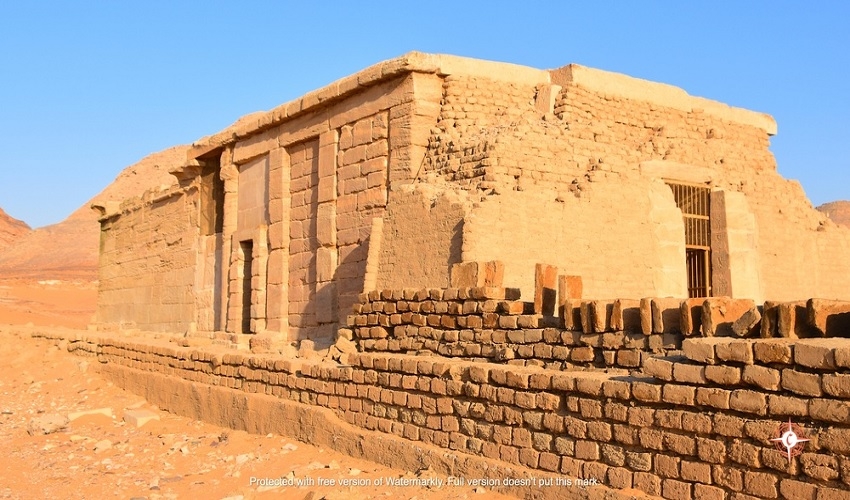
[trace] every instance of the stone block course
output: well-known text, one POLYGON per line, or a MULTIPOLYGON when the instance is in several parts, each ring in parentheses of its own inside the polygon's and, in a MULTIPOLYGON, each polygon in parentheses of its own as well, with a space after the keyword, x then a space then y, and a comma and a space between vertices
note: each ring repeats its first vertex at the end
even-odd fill
MULTIPOLYGON (((764 394, 756 383, 752 389, 725 389, 710 379, 683 382, 675 380, 678 366, 693 367, 680 358, 669 361, 672 380, 660 385, 657 380, 625 378, 610 374, 554 371, 531 367, 502 367, 488 363, 383 353, 357 353, 350 356, 348 367, 313 361, 289 360, 226 352, 220 356, 188 348, 157 346, 153 354, 142 354, 150 348, 139 343, 99 338, 94 345, 107 365, 137 367, 250 392, 273 393, 308 404, 353 411, 350 421, 374 430, 482 456, 500 446, 499 459, 544 471, 563 470, 591 470, 622 483, 663 489, 666 480, 669 492, 687 491, 692 495, 713 495, 720 491, 767 498, 782 491, 783 468, 773 474, 771 466, 782 467, 781 457, 769 441, 778 422, 811 405, 815 418, 829 426, 848 426, 840 405, 827 394, 810 400, 784 394, 764 394), (718 413, 712 422, 703 412, 709 407, 718 413), (406 420, 397 426, 389 415, 406 420), (630 401, 638 401, 643 407, 628 407, 630 401), (721 403, 728 394, 729 410, 721 403)), ((841 457, 845 451, 836 444, 821 445, 821 452, 810 452, 800 460, 802 474, 828 483, 841 492, 841 457)), ((838 444, 843 427, 833 427, 823 438, 838 444)), ((741 382, 748 384, 754 369, 769 367, 742 365, 747 374, 741 382)), ((705 370, 727 368, 721 365, 704 365, 705 370)))
POLYGON ((833 370, 836 368, 835 357, 835 348, 842 346, 843 342, 834 340, 803 339, 795 343, 794 348, 794 360, 795 364, 806 367, 821 370, 833 370))
POLYGON ((835 301, 820 299, 809 299, 806 305, 807 313, 807 322, 820 336, 827 336, 832 332, 847 331, 850 327, 850 302, 842 301, 835 301))
MULTIPOLYGON (((387 344, 394 350, 407 350, 431 348, 437 340, 435 353, 445 356, 486 356, 492 359, 519 362, 526 364, 542 361, 550 365, 573 366, 620 366, 626 368, 638 368, 642 362, 642 350, 650 349, 661 352, 678 347, 680 337, 674 334, 643 335, 618 332, 583 333, 578 335, 554 327, 545 316, 520 314, 531 307, 517 300, 517 291, 510 289, 453 288, 439 291, 440 297, 432 297, 431 293, 412 294, 409 300, 399 300, 392 297, 405 298, 401 292, 386 291, 373 299, 368 294, 361 298, 364 302, 356 307, 354 316, 348 318, 348 323, 354 325, 354 335, 363 341, 362 346, 367 350, 379 349, 379 341, 373 342, 374 336, 372 325, 393 325, 392 336, 400 342, 387 344), (388 306, 395 311, 411 310, 417 313, 394 315, 388 306), (458 335, 454 328, 471 328, 458 335), (503 293, 512 300, 500 300, 503 293), (492 299, 487 293, 494 294, 492 299)), ((592 303, 584 302, 586 321, 592 322, 592 303)), ((610 321, 613 302, 608 301, 606 307, 606 330, 610 321)), ((598 329, 588 323, 590 332, 598 329)), ((380 342, 380 349, 387 348, 380 342)))

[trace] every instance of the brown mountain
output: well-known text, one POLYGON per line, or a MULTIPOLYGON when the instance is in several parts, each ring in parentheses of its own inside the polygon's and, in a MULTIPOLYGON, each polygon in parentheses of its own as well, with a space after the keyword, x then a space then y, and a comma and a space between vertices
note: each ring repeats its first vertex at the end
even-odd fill
POLYGON ((828 216, 831 220, 837 224, 850 227, 850 201, 838 201, 827 203, 817 207, 817 209, 828 216))
POLYGON ((0 251, 1 251, 11 245, 31 231, 31 228, 24 222, 11 217, 0 208, 0 251))
MULTIPOLYGON (((21 278, 45 280, 54 279, 79 279, 92 281, 97 279, 97 270, 99 235, 98 214, 90 208, 92 204, 103 204, 107 201, 120 201, 138 195, 151 188, 176 183, 175 178, 167 173, 169 169, 185 161, 187 146, 177 146, 148 156, 137 163, 123 170, 115 180, 101 192, 78 209, 62 222, 27 232, 16 238, 17 242, 4 248, 0 245, 0 278, 21 278)), ((0 217, 0 242, 3 236, 3 223, 0 217)))

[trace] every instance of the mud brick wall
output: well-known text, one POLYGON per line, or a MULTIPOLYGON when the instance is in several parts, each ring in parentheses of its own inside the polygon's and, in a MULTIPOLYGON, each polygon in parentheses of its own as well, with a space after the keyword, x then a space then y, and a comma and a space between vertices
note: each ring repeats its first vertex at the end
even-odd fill
POLYGON ((194 188, 189 190, 165 193, 153 191, 138 199, 129 200, 123 204, 120 212, 103 222, 100 255, 97 321, 102 324, 115 326, 119 325, 146 330, 183 332, 194 319, 195 296, 193 290, 198 249, 197 242, 199 228, 197 203, 198 193, 194 188))
MULTIPOLYGON (((521 302, 519 289, 484 287, 482 288, 412 289, 375 291, 361 295, 362 302, 354 306, 354 313, 347 321, 361 348, 368 352, 393 352, 410 354, 425 351, 451 358, 545 367, 549 369, 576 369, 609 367, 638 368, 650 353, 663 354, 680 348, 683 336, 672 327, 651 329, 645 333, 639 330, 639 318, 625 325, 630 331, 611 329, 611 313, 605 302, 579 301, 570 310, 570 328, 566 328, 564 318, 550 317, 532 313, 532 304, 521 302), (600 327, 590 318, 581 319, 582 310, 585 316, 594 314, 601 315, 600 327)), ((679 314, 679 302, 668 301, 670 313, 679 314)))
POLYGON ((846 498, 850 493, 850 381, 850 342, 846 339, 780 339, 748 340, 703 338, 686 340, 683 346, 684 356, 647 360, 645 373, 664 383, 661 397, 680 405, 700 405, 713 415, 712 442, 706 441, 702 452, 697 442, 697 455, 711 466, 712 480, 729 489, 767 498, 777 498, 777 491, 785 498, 814 498, 818 488, 817 498, 846 498), (789 461, 786 454, 768 440, 774 438, 776 422, 790 420, 802 426, 809 441, 802 454, 789 461), (760 473, 746 472, 758 468, 760 473))
MULTIPOLYGON (((513 280, 519 284, 522 254, 512 255, 507 240, 517 235, 528 243, 546 242, 526 252, 590 278, 588 286, 595 296, 634 295, 682 295, 664 285, 651 290, 623 289, 659 281, 667 270, 652 262, 648 268, 658 276, 607 283, 592 281, 601 276, 631 275, 644 270, 644 263, 634 262, 634 255, 654 255, 676 242, 666 235, 630 239, 652 246, 653 251, 630 253, 616 244, 593 245, 599 236, 624 237, 646 233, 640 226, 642 221, 656 228, 672 224, 672 217, 661 217, 663 202, 655 200, 652 207, 644 208, 647 178, 662 177, 687 182, 711 182, 712 188, 726 193, 725 217, 737 224, 752 219, 751 231, 758 244, 749 246, 760 261, 753 269, 733 269, 739 285, 722 293, 757 299, 790 300, 799 297, 849 298, 845 289, 829 277, 850 273, 850 262, 845 255, 850 239, 850 232, 837 227, 812 208, 798 183, 781 178, 769 148, 770 127, 741 115, 741 111, 689 96, 685 98, 664 85, 655 85, 655 98, 638 95, 639 81, 622 82, 623 88, 608 93, 603 77, 565 81, 554 71, 552 82, 559 85, 510 83, 480 76, 448 76, 444 81, 440 113, 429 140, 424 170, 459 186, 491 195, 471 219, 463 239, 471 246, 464 260, 503 260, 513 280), (609 231, 595 231, 581 222, 599 218, 609 231), (604 274, 587 268, 591 262, 602 262, 609 268, 604 274), (649 162, 664 166, 665 175, 642 167, 649 162), (551 232, 560 227, 577 242, 551 232), (583 215, 594 202, 593 218, 583 215), (535 224, 528 224, 527 213, 534 213, 535 224), (555 256, 547 249, 566 250, 555 256), (551 109, 543 104, 551 96, 551 109), (750 279, 759 286, 743 284, 750 279)), ((677 262, 677 256, 664 254, 660 262, 677 262)), ((747 243, 733 240, 733 248, 747 243)))
POLYGON ((567 190, 568 183, 561 185, 562 193, 552 190, 507 191, 502 195, 488 197, 472 209, 463 226, 463 261, 501 260, 505 263, 505 281, 519 286, 527 297, 533 289, 533 273, 529 272, 536 262, 547 262, 575 275, 582 275, 586 295, 593 297, 685 296, 687 279, 684 264, 684 235, 681 212, 677 209, 669 188, 660 182, 638 179, 630 183, 589 184, 578 198, 567 190))
POLYGON ((577 84, 565 84, 556 100, 554 114, 569 124, 569 134, 580 145, 578 157, 580 164, 595 164, 594 172, 617 172, 617 163, 636 164, 663 156, 665 160, 698 166, 709 166, 722 172, 752 175, 752 171, 775 171, 775 160, 768 150, 769 137, 766 131, 758 127, 734 121, 709 113, 693 104, 687 109, 615 95, 577 84), (602 152, 618 160, 614 162, 593 162, 602 152))
POLYGON ((495 79, 457 75, 449 75, 443 79, 443 93, 439 117, 429 139, 429 148, 423 165, 426 172, 433 172, 462 185, 482 185, 491 188, 489 177, 485 178, 485 173, 490 171, 497 160, 491 160, 490 150, 496 145, 492 142, 505 126, 533 110, 534 86, 502 81, 495 79))
MULTIPOLYGON (((177 347, 161 342, 78 334, 69 344, 69 350, 96 351, 105 373, 125 385, 137 369, 204 384, 275 396, 307 405, 327 408, 357 427, 536 470, 583 478, 594 478, 610 488, 635 488, 670 500, 752 498, 845 498, 850 489, 848 397, 846 385, 834 385, 835 377, 850 377, 850 340, 840 339, 829 345, 800 341, 782 355, 776 341, 690 339, 685 344, 689 357, 646 361, 646 376, 638 378, 600 372, 572 372, 452 360, 439 357, 368 353, 352 355, 348 366, 241 353, 177 347), (753 369, 777 365, 816 377, 821 394, 807 398, 791 376, 780 374, 782 389, 766 387, 753 369), (808 441, 802 454, 790 460, 772 442, 779 424, 790 419, 805 428, 808 441), (722 363, 707 364, 706 352, 722 363)), ((155 396, 166 409, 184 404, 179 395, 168 392, 155 396)))
MULTIPOLYGON (((721 118, 696 106, 688 110, 626 98, 574 84, 566 84, 555 103, 555 114, 570 128, 566 134, 574 148, 572 159, 588 170, 586 178, 577 180, 577 185, 636 174, 634 167, 644 161, 662 158, 666 161, 708 168, 713 172, 713 185, 726 191, 743 193, 758 225, 757 241, 765 299, 790 300, 800 297, 820 296, 830 298, 848 298, 842 285, 829 277, 850 273, 850 265, 844 254, 850 240, 850 232, 837 227, 812 208, 798 182, 784 179, 776 171, 775 159, 769 150, 769 135, 757 127, 721 118)), ((537 166, 544 160, 528 163, 537 166)))
POLYGON ((775 161, 769 151, 769 136, 764 129, 704 110, 691 103, 687 110, 634 97, 607 93, 599 88, 569 82, 562 86, 519 84, 478 76, 458 76, 445 77, 439 118, 432 132, 425 166, 453 180, 468 180, 472 171, 483 189, 548 187, 559 184, 576 188, 591 182, 638 177, 640 162, 659 159, 716 170, 724 187, 733 187, 738 179, 725 180, 726 174, 751 177, 753 171, 775 171, 775 161), (553 89, 557 90, 550 108, 541 104, 553 89))
MULTIPOLYGON (((471 202, 464 192, 442 190, 426 184, 413 184, 396 188, 393 192, 393 203, 388 206, 382 232, 388 236, 380 241, 369 242, 379 257, 375 260, 379 271, 374 286, 378 289, 402 288, 413 283, 423 287, 448 288, 451 265, 461 261, 464 219, 471 202)), ((350 313, 353 303, 349 303, 346 313, 350 313)))

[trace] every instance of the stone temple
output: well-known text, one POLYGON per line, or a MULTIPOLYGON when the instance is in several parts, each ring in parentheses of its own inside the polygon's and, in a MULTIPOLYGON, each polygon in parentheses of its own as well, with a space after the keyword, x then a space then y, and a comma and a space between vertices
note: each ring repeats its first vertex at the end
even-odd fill
POLYGON ((364 291, 401 288, 445 288, 451 286, 453 265, 498 261, 500 279, 529 297, 534 296, 534 265, 544 262, 581 284, 576 298, 729 296, 763 302, 815 297, 850 300, 850 234, 814 210, 797 182, 780 177, 768 145, 777 128, 771 116, 692 96, 676 87, 576 65, 549 70, 449 56, 412 53, 368 68, 265 113, 249 115, 228 129, 195 142, 184 165, 172 169, 180 184, 103 210, 98 321, 102 324, 129 324, 142 330, 273 333, 283 340, 332 339, 364 291))
POLYGON ((65 340, 73 353, 97 357, 100 373, 170 412, 256 433, 279 433, 406 470, 476 478, 572 478, 591 488, 497 486, 492 489, 529 498, 600 500, 635 499, 634 490, 671 500, 848 499, 850 475, 850 230, 836 226, 812 207, 798 183, 780 177, 768 144, 777 127, 772 117, 686 94, 682 89, 576 65, 547 70, 449 56, 412 53, 373 66, 265 113, 249 115, 220 133, 198 140, 172 172, 177 182, 122 203, 96 207, 102 213, 97 322, 87 332, 33 332, 34 336, 65 340), (805 442, 783 441, 791 429, 805 442))

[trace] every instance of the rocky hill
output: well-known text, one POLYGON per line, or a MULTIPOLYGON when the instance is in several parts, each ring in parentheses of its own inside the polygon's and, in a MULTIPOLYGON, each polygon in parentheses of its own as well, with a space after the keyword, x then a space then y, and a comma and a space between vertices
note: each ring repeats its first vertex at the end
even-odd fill
POLYGON ((843 226, 850 227, 850 201, 836 201, 820 205, 817 209, 828 216, 835 223, 843 226))
POLYGON ((137 163, 123 170, 113 182, 60 223, 32 230, 19 221, 11 220, 24 225, 25 231, 17 224, 17 236, 11 236, 16 242, 3 247, 5 222, 0 216, 0 278, 17 278, 47 280, 56 279, 64 280, 73 279, 92 281, 97 279, 97 269, 99 238, 98 214, 90 208, 93 203, 103 204, 107 201, 120 201, 129 197, 137 196, 149 188, 176 183, 174 177, 168 174, 168 169, 185 161, 187 146, 177 146, 148 156, 137 163))
POLYGON ((0 251, 13 244, 31 231, 31 228, 24 222, 11 217, 0 208, 0 251))

